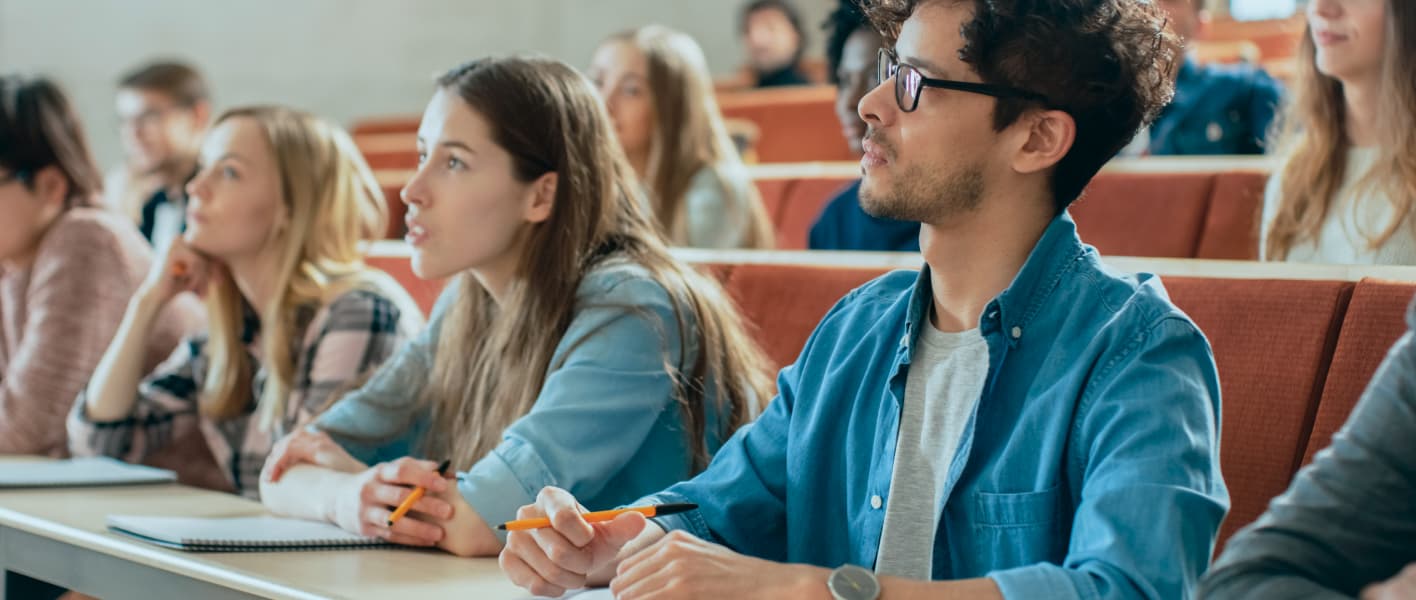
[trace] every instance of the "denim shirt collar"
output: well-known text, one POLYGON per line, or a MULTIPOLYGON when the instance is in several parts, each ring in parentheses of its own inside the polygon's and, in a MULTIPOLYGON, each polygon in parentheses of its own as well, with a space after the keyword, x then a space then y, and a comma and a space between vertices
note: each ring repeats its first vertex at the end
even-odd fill
MULTIPOLYGON (((979 327, 985 338, 1001 332, 1011 349, 1020 343, 1034 318, 1045 308, 1064 276, 1087 251, 1076 233, 1076 225, 1068 212, 1064 211, 1053 219, 1035 245, 1028 258, 1009 286, 989 303, 980 318, 979 327)), ((912 347, 932 308, 932 289, 929 266, 925 264, 921 269, 910 295, 906 318, 906 337, 901 346, 904 364, 908 364, 912 347)))

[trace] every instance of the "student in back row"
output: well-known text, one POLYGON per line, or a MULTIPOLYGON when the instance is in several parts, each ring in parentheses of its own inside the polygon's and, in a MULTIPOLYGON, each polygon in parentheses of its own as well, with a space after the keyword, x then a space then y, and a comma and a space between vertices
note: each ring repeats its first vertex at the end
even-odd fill
POLYGON ((285 108, 261 107, 232 110, 219 118, 203 144, 197 174, 187 186, 187 231, 174 240, 130 301, 120 328, 68 419, 69 445, 75 455, 106 455, 136 461, 195 431, 203 437, 216 465, 205 462, 234 491, 253 498, 258 492, 257 475, 276 440, 311 419, 333 398, 383 361, 418 330, 422 318, 413 302, 393 279, 363 265, 360 243, 383 233, 386 208, 378 185, 347 135, 323 120, 285 108), (160 312, 186 290, 205 295, 209 324, 207 331, 183 342, 156 371, 144 367, 140 350, 150 331, 163 325, 160 312))
MULTIPOLYGON (((123 317, 124 310, 152 260, 151 251, 131 223, 98 207, 102 183, 77 117, 64 93, 48 80, 0 76, 0 454, 66 455, 64 420, 78 392, 88 380, 123 317)), ((132 360, 150 369, 172 350, 186 330, 199 326, 200 312, 194 303, 182 302, 164 311, 157 326, 133 344, 132 360)))
POLYGON ((862 99, 859 111, 867 126, 861 200, 871 214, 921 222, 922 271, 889 274, 852 292, 828 313, 796 359, 778 378, 779 395, 757 421, 731 438, 704 473, 641 500, 647 503, 695 502, 699 510, 647 521, 636 512, 591 527, 580 511, 611 507, 552 487, 517 516, 549 516, 554 528, 510 534, 501 562, 512 581, 542 596, 607 581, 618 600, 686 598, 898 600, 914 598, 1187 599, 1209 562, 1229 498, 1219 471, 1219 382, 1211 349, 1197 326, 1170 302, 1157 277, 1117 275, 1079 237, 1066 209, 1098 171, 1169 98, 1178 48, 1156 4, 1126 0, 881 0, 872 5, 891 51, 880 54, 881 84, 862 99))
POLYGON ((419 169, 404 189, 414 272, 424 278, 454 277, 435 308, 430 326, 363 387, 347 396, 306 430, 293 435, 272 458, 262 485, 265 505, 278 513, 334 522, 348 530, 407 544, 439 547, 459 555, 493 555, 504 540, 492 526, 508 520, 544 486, 561 485, 601 506, 621 504, 699 472, 731 433, 754 417, 770 389, 763 355, 750 340, 724 291, 712 280, 673 258, 641 198, 634 174, 614 138, 614 129, 590 82, 569 66, 545 59, 508 58, 479 60, 456 68, 441 77, 418 130, 419 169), (391 512, 416 484, 433 491, 391 528, 386 521, 391 512), (442 459, 450 459, 458 479, 447 483, 434 469, 442 459))
MULTIPOLYGON (((827 59, 831 77, 837 86, 836 112, 846 141, 856 156, 865 153, 862 146, 867 124, 861 117, 857 107, 865 94, 878 85, 877 60, 883 41, 880 35, 868 21, 857 0, 841 0, 828 21, 827 59)), ((828 202, 809 231, 808 246, 811 250, 873 251, 915 252, 919 250, 920 223, 873 216, 862 207, 859 195, 861 182, 857 180, 844 188, 828 202)))
POLYGON ((706 61, 697 43, 688 35, 660 26, 650 26, 611 37, 597 49, 588 73, 600 91, 614 126, 614 132, 648 197, 654 215, 673 245, 715 248, 772 248, 773 230, 758 192, 730 140, 714 96, 706 61))
POLYGON ((1416 4, 1408 0, 1310 0, 1307 6, 1308 29, 1299 52, 1295 96, 1286 117, 1287 128, 1279 143, 1284 165, 1272 175, 1264 200, 1260 254, 1263 259, 1323 263, 1416 265, 1416 124, 1416 4))
POLYGON ((186 184, 196 173, 199 148, 211 117, 210 93, 203 77, 191 66, 174 62, 156 62, 138 68, 121 78, 115 100, 125 155, 124 164, 110 171, 106 183, 105 204, 132 219, 159 253, 182 232, 185 224, 186 184))
MULTIPOLYGON (((1259 67, 1249 64, 1201 64, 1194 55, 1187 53, 1177 72, 1175 97, 1160 113, 1155 120, 1126 150, 1147 155, 1242 155, 1263 154, 1268 146, 1269 132, 1282 99, 1282 86, 1259 67)), ((1159 5, 1167 11, 1170 26, 1186 45, 1204 37, 1210 19, 1205 0, 1159 0, 1159 5)))

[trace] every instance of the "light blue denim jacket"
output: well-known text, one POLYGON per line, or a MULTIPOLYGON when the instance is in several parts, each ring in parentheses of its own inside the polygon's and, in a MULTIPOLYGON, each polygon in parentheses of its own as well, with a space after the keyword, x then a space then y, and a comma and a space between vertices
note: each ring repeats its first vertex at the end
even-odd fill
MULTIPOLYGON (((644 268, 621 260, 593 269, 580 284, 572 320, 554 352, 543 386, 532 410, 505 430, 501 444, 458 477, 458 490, 483 519, 494 524, 514 519, 518 507, 532 503, 543 486, 567 488, 590 509, 612 508, 691 476, 691 457, 667 365, 689 365, 696 358, 698 339, 681 340, 672 300, 664 287, 651 279, 644 268)), ((443 456, 421 456, 420 441, 427 430, 430 412, 419 400, 431 372, 441 326, 459 286, 449 285, 437 302, 428 329, 403 349, 363 387, 343 398, 315 422, 358 459, 370 464, 412 455, 439 461, 443 456)), ((715 451, 723 441, 715 436, 717 413, 711 391, 706 400, 709 451, 715 451)), ((692 316, 685 313, 689 332, 697 332, 692 316)))
MULTIPOLYGON (((1219 470, 1220 391, 1214 359, 1204 335, 1169 300, 1157 277, 1113 274, 1076 235, 1074 222, 1064 213, 1049 226, 1009 288, 990 303, 978 323, 990 349, 988 379, 948 472, 933 553, 935 580, 991 576, 1006 598, 1147 598, 1173 600, 1188 597, 1209 562, 1229 498, 1219 470)), ((889 495, 899 421, 912 348, 932 306, 928 271, 889 273, 849 294, 823 319, 795 363, 778 376, 780 393, 759 420, 731 437, 704 473, 647 499, 651 502, 694 502, 700 510, 659 519, 667 529, 682 529, 744 553, 773 560, 826 566, 875 564, 889 495)))

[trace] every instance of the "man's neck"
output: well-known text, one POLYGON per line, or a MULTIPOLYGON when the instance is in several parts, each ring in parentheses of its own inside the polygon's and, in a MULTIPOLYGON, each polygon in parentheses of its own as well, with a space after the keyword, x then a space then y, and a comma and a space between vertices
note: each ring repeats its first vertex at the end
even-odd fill
POLYGON ((1051 199, 1020 200, 1019 198, 995 197, 984 199, 978 210, 945 223, 923 225, 921 231, 921 251, 930 270, 933 305, 932 325, 945 332, 965 331, 978 325, 980 316, 987 305, 1011 284, 1054 216, 1051 199))

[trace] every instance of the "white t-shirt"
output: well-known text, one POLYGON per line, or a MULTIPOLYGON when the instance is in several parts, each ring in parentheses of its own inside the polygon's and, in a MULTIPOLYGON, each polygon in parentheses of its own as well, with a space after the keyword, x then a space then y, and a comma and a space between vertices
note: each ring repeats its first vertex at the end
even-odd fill
POLYGON ((945 482, 965 428, 982 393, 989 367, 988 345, 978 329, 955 333, 944 333, 926 323, 914 348, 908 372, 886 513, 875 569, 878 574, 925 580, 931 579, 934 540, 942 507, 945 482))

